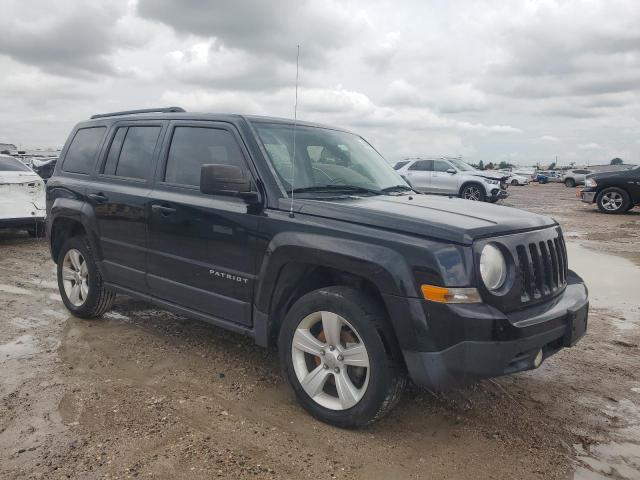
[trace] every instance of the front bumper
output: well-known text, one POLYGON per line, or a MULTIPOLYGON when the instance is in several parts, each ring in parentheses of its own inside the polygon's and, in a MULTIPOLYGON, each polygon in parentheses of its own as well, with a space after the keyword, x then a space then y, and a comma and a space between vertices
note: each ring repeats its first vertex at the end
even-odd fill
POLYGON ((493 202, 498 200, 507 198, 509 196, 508 191, 497 188, 495 188, 491 190, 489 200, 493 202))
POLYGON ((586 190, 587 189, 584 189, 580 190, 580 198, 582 202, 589 203, 594 203, 596 194, 596 191, 586 190))
POLYGON ((454 329, 456 325, 462 326, 463 336, 469 337, 441 351, 428 352, 414 351, 402 351, 409 375, 416 384, 435 390, 444 390, 470 383, 474 381, 537 368, 541 352, 543 361, 562 348, 575 345, 586 333, 588 310, 588 293, 583 281, 571 271, 572 278, 563 293, 548 302, 519 311, 502 318, 489 319, 490 308, 483 304, 459 306, 447 305, 450 317, 446 319, 454 329), (474 323, 481 327, 475 328, 474 323))

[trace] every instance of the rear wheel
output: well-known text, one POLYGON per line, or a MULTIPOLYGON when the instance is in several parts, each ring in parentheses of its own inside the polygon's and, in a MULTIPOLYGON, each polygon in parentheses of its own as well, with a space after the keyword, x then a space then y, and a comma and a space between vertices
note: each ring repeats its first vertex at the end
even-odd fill
POLYGON ((461 198, 474 201, 485 201, 486 196, 484 190, 481 185, 474 183, 465 185, 461 190, 460 195, 461 198))
POLYGON ((394 353, 387 350, 385 346, 390 344, 389 333, 384 334, 388 327, 384 310, 374 300, 351 287, 340 286, 323 288, 306 294, 295 303, 286 316, 279 335, 279 346, 281 362, 286 376, 302 406, 312 415, 322 421, 340 427, 354 427, 363 426, 379 419, 393 407, 399 398, 405 384, 405 376, 394 353))
POLYGON ((596 202, 598 207, 601 212, 614 214, 628 211, 631 203, 627 192, 619 188, 611 187, 612 188, 607 188, 601 191, 598 196, 596 202))
POLYGON ((518 180, 514 179, 511 181, 511 185, 514 186, 518 186, 519 184, 518 180))
POLYGON ((571 188, 576 186, 575 180, 572 178, 566 178, 564 182, 565 186, 571 188))
POLYGON ((93 253, 86 238, 77 236, 66 240, 58 256, 57 273, 58 284, 61 297, 66 307, 73 315, 83 318, 92 318, 100 316, 105 312, 110 309, 116 294, 105 287, 101 276, 94 259, 93 253))

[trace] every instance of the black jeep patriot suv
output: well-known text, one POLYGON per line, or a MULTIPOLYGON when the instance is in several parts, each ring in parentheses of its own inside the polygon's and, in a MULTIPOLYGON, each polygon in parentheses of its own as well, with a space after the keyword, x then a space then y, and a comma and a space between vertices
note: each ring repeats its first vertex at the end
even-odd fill
POLYGON ((416 194, 364 138, 343 130, 304 122, 237 115, 193 114, 176 107, 98 115, 74 127, 47 186, 47 232, 63 301, 72 314, 86 318, 99 316, 109 309, 116 293, 127 294, 194 318, 253 337, 259 345, 278 347, 284 372, 302 406, 317 418, 338 426, 362 426, 383 416, 399 398, 407 376, 419 385, 438 390, 478 379, 536 368, 559 349, 573 345, 585 334, 588 308, 587 290, 581 279, 569 269, 561 228, 550 218, 510 208, 459 199, 416 194))

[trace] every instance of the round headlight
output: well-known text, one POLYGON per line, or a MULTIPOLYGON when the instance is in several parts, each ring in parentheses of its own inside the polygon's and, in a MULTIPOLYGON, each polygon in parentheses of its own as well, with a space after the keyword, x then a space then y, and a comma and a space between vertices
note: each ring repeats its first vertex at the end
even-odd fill
POLYGON ((503 286, 507 275, 507 268, 505 258, 499 249, 495 246, 491 244, 487 244, 482 250, 480 258, 480 272, 482 280, 488 290, 496 290, 503 286))

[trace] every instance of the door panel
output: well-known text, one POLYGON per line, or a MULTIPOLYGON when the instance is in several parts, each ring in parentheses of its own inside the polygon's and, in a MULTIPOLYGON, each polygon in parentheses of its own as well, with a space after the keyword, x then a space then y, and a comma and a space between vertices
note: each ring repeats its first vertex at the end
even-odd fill
POLYGON ((166 167, 158 170, 155 187, 147 201, 149 246, 147 281, 152 295, 190 309, 243 325, 252 325, 252 303, 255 278, 255 246, 259 217, 248 212, 248 206, 243 200, 234 197, 202 194, 196 185, 181 185, 165 182, 165 171, 167 180, 189 183, 199 182, 200 164, 213 163, 245 165, 247 154, 236 132, 231 127, 210 122, 171 122, 162 155, 166 167), (181 166, 176 170, 175 161, 181 166), (189 172, 180 169, 194 170, 189 172))
POLYGON ((255 233, 257 229, 257 217, 249 214, 245 203, 236 199, 224 199, 201 196, 194 192, 184 192, 156 189, 149 198, 149 229, 148 284, 153 295, 195 310, 242 324, 250 324, 252 297, 255 277, 254 272, 255 233), (157 207, 174 210, 168 211, 157 207))
POLYGON ((448 173, 447 170, 453 168, 449 163, 442 160, 434 160, 433 165, 432 184, 432 190, 434 193, 449 194, 458 194, 458 180, 457 173, 455 174, 448 173))
POLYGON ((167 122, 124 122, 116 124, 109 134, 110 142, 103 159, 98 163, 97 174, 87 189, 87 196, 96 218, 103 257, 102 263, 106 281, 143 293, 147 292, 146 278, 147 222, 146 203, 150 193, 160 141, 167 122))
POLYGON ((120 184, 113 182, 93 182, 88 189, 89 202, 93 207, 96 217, 103 256, 103 266, 105 270, 106 280, 142 292, 147 291, 144 276, 145 270, 146 244, 146 222, 145 209, 146 199, 150 191, 148 185, 136 183, 130 184, 120 184))
POLYGON ((419 160, 409 167, 409 168, 406 172, 407 181, 418 191, 427 193, 432 191, 431 181, 433 160, 419 160))

